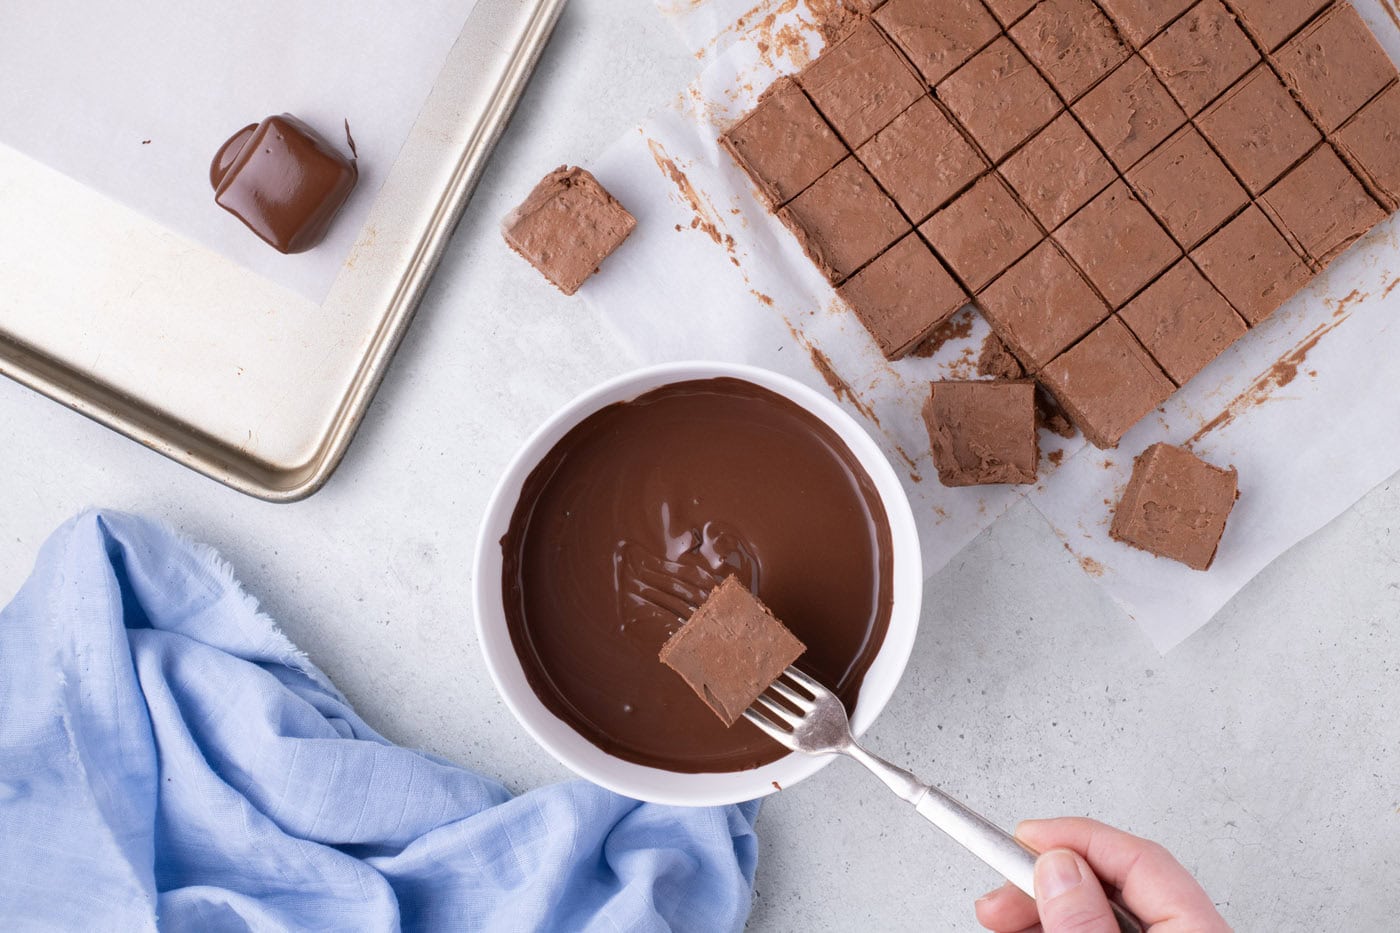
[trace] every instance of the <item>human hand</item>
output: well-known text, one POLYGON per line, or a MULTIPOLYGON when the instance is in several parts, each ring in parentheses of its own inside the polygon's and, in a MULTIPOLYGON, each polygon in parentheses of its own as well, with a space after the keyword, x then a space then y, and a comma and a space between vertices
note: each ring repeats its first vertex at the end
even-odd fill
POLYGON ((1019 933, 1041 929, 1045 933, 1117 933, 1118 927, 1099 879, 1121 891, 1123 904, 1140 919, 1149 933, 1229 933, 1230 928, 1200 885, 1164 847, 1090 819, 1066 818, 1024 821, 1016 829, 1016 838, 1040 853, 1035 870, 1035 901, 1008 883, 976 901, 976 915, 980 925, 997 933, 1019 933))

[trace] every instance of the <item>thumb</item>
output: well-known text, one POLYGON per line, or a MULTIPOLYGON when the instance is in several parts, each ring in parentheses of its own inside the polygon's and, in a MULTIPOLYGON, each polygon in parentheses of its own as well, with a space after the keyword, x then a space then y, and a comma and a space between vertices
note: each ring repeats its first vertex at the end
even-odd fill
POLYGON ((1065 849, 1052 849, 1039 856, 1035 866, 1034 879, 1037 907, 1045 933, 1117 933, 1119 928, 1113 916, 1106 896, 1096 876, 1086 862, 1075 852, 1065 849))

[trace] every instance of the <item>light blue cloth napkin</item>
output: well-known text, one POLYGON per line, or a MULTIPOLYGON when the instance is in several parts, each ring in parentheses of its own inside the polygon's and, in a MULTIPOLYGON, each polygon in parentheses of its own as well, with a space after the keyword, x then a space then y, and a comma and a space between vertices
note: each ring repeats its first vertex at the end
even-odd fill
POLYGON ((757 849, 752 824, 757 806, 689 810, 637 803, 579 781, 512 797, 501 785, 432 756, 392 745, 367 726, 319 671, 257 609, 216 554, 138 517, 109 512, 84 514, 58 530, 43 548, 32 576, 0 617, 0 914, 6 929, 252 929, 729 930, 741 927, 749 910, 757 849))

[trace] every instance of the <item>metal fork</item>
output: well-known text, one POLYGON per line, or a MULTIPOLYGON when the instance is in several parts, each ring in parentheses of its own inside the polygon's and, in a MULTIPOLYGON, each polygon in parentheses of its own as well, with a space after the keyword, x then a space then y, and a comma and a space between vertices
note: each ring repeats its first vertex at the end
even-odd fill
MULTIPOLYGON (((743 716, 780 744, 792 750, 812 755, 843 754, 863 764, 903 800, 913 805, 917 812, 1024 892, 1034 898, 1034 866, 1037 853, 1019 842, 1010 834, 935 786, 924 784, 913 775, 868 752, 853 739, 845 707, 837 696, 797 668, 789 666, 769 690, 788 705, 767 694, 761 695, 743 716)), ((1106 887, 1119 928, 1124 933, 1143 933, 1143 925, 1119 902, 1117 893, 1106 887)))

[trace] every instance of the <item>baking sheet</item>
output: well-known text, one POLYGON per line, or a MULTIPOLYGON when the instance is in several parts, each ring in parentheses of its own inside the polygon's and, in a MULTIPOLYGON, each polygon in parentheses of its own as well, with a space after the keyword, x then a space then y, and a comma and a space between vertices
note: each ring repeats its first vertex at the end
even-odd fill
MULTIPOLYGON (((867 426, 902 473, 920 528, 927 573, 936 571, 1022 497, 1043 513, 1081 566, 1120 603, 1159 650, 1166 651, 1204 624, 1263 567, 1400 468, 1400 224, 1389 218, 1267 322, 1236 345, 1109 452, 1040 432, 1046 450, 1037 487, 949 489, 938 484, 919 411, 929 379, 971 377, 986 324, 970 315, 967 334, 946 344, 934 358, 888 362, 715 141, 720 131, 748 109, 775 75, 800 69, 814 52, 819 11, 793 0, 758 4, 711 0, 683 4, 660 0, 696 56, 708 64, 671 109, 655 115, 608 150, 594 167, 601 180, 640 218, 632 239, 581 292, 645 361, 705 356, 766 366, 829 389, 867 426), (1188 443, 1209 460, 1240 467, 1242 495, 1213 570, 1204 575, 1112 542, 1106 527, 1135 455, 1155 440, 1188 443)), ((1393 56, 1400 52, 1400 31, 1383 6, 1362 1, 1358 6, 1393 56)))

